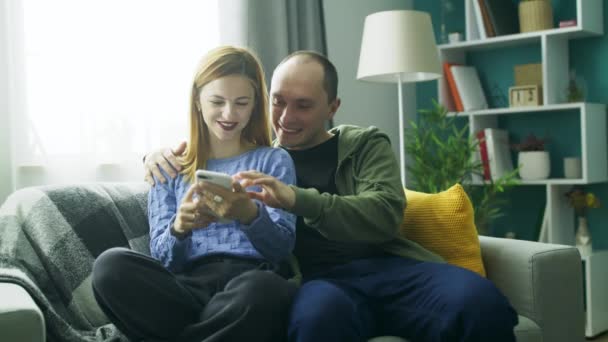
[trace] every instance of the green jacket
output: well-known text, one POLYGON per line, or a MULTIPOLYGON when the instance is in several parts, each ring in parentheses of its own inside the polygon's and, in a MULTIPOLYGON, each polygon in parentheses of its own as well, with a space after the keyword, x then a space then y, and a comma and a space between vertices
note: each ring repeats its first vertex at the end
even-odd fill
POLYGON ((318 230, 326 238, 339 241, 362 241, 378 245, 380 249, 392 254, 419 260, 442 262, 441 258, 412 241, 403 238, 399 233, 406 201, 399 173, 399 166, 391 148, 389 137, 374 127, 364 128, 348 125, 341 125, 329 131, 333 133, 339 132, 338 151, 338 165, 336 170, 335 179, 338 194, 320 193, 314 188, 305 189, 293 186, 296 196, 295 204, 291 212, 302 217, 307 225, 318 230))

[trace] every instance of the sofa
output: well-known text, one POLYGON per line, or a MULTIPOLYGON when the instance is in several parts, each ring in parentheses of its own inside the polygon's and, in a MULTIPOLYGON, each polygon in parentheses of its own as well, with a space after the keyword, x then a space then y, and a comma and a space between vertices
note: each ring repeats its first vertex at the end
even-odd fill
MULTIPOLYGON (((12 194, 0 208, 0 341, 109 341, 120 336, 95 303, 90 285, 90 271, 94 258, 105 249, 115 245, 122 245, 147 253, 148 243, 146 206, 148 186, 142 183, 97 183, 93 184, 36 187, 19 190, 12 194)), ((584 340, 583 290, 581 260, 576 247, 480 236, 482 257, 487 276, 508 298, 519 315, 519 323, 515 329, 517 341, 531 341, 572 342, 584 340)), ((398 342, 404 339, 386 336, 373 338, 370 342, 398 342)))

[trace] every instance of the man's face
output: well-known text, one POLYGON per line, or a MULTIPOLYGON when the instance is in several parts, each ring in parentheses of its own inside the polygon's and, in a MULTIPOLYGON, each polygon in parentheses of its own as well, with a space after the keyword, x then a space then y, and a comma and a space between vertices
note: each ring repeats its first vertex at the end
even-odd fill
POLYGON ((296 56, 279 66, 274 72, 271 83, 270 97, 273 128, 280 144, 289 149, 299 150, 313 147, 325 141, 328 137, 325 127, 325 122, 331 119, 339 106, 338 98, 329 103, 327 94, 323 86, 323 67, 315 61, 305 60, 301 57, 296 56))

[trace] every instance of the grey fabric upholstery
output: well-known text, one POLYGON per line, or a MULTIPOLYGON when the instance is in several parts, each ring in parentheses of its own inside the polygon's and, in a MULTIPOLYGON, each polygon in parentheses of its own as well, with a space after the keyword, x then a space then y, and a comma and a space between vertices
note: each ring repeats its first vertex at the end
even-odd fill
POLYGON ((541 329, 542 341, 561 341, 575 342, 584 340, 584 326, 583 275, 581 259, 577 249, 571 246, 548 244, 517 240, 486 237, 480 237, 482 256, 488 277, 509 299, 511 303, 519 314, 528 318, 537 324, 541 329))
POLYGON ((45 329, 45 322, 41 310, 35 303, 30 295, 20 286, 16 284, 0 282, 0 341, 33 341, 31 342, 45 341, 46 336, 45 329))
MULTIPOLYGON (((569 246, 546 244, 525 241, 485 237, 481 236, 480 240, 482 249, 482 255, 488 276, 508 298, 519 314, 520 321, 515 330, 518 342, 527 341, 575 342, 584 340, 584 327, 582 273, 580 257, 576 248, 569 246)), ((18 285, 0 282, 0 341, 25 341, 40 342, 44 341, 45 321, 40 309, 25 290, 18 285)), ((121 189, 132 188, 134 198, 142 198, 147 190, 145 186, 121 186, 121 189)), ((378 337, 369 341, 378 342, 401 342, 406 340, 393 337, 378 337)), ((145 220, 144 216, 137 214, 130 218, 136 217, 145 220)))
POLYGON ((143 183, 94 183, 75 185, 60 185, 25 188, 11 194, 0 208, 0 282, 16 283, 29 293, 44 315, 47 336, 52 340, 66 342, 110 342, 127 341, 124 337, 108 320, 95 301, 91 284, 92 265, 96 257, 104 251, 112 247, 123 246, 149 255, 149 230, 147 222, 147 193, 149 186, 143 183))
POLYGON ((523 316, 519 315, 519 322, 515 329, 515 334, 518 342, 534 342, 543 341, 542 337, 542 333, 540 327, 534 322, 528 318, 523 316))

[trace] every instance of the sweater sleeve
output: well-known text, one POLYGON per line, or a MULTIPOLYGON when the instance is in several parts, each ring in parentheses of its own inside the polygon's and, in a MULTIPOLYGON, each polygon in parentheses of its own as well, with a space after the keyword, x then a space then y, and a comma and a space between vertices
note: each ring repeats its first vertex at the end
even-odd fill
POLYGON ((320 193, 315 189, 305 189, 292 186, 296 194, 295 208, 291 211, 299 216, 303 216, 306 224, 316 229, 328 239, 340 241, 355 241, 373 243, 380 243, 388 241, 395 237, 402 221, 405 204, 405 197, 399 174, 399 166, 390 146, 389 138, 382 134, 373 134, 366 141, 356 154, 350 157, 348 168, 352 167, 353 180, 341 180, 347 183, 354 182, 353 194, 345 195, 334 195, 326 193, 320 193))
MULTIPOLYGON (((258 201, 255 202, 258 207, 258 216, 250 225, 241 225, 242 229, 258 252, 271 262, 276 263, 288 257, 295 245, 295 232, 296 216, 284 210, 269 207, 258 201)), ((281 149, 274 148, 269 157, 264 163, 262 172, 272 176, 287 184, 291 185, 295 184, 296 180, 295 167, 291 158, 288 153, 281 149)))
POLYGON ((148 213, 150 228, 150 246, 151 256, 158 260, 167 268, 172 271, 180 271, 186 260, 186 256, 191 244, 191 234, 181 240, 172 235, 170 231, 171 226, 175 220, 178 206, 176 195, 176 184, 184 179, 181 175, 174 179, 164 173, 165 178, 169 181, 163 184, 155 178, 155 184, 150 190, 148 198, 148 213))

